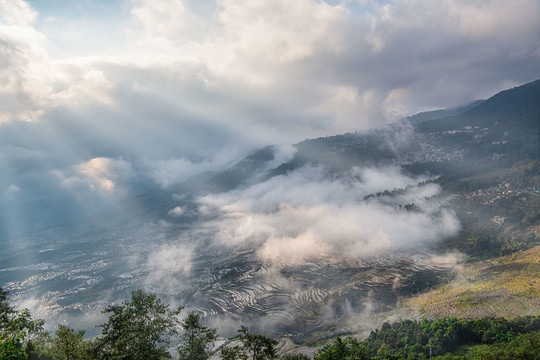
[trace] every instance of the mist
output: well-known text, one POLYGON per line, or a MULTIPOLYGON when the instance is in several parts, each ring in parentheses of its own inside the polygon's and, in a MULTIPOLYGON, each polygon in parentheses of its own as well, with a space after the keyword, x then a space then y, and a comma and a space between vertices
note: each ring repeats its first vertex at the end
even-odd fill
POLYGON ((520 1, 518 5, 496 0, 436 5, 428 1, 396 1, 364 3, 302 0, 291 6, 287 1, 261 1, 255 6, 244 1, 224 1, 202 5, 192 1, 113 1, 70 5, 37 1, 0 1, 0 91, 0 165, 5 176, 0 180, 2 238, 87 216, 153 189, 169 187, 196 174, 220 170, 266 144, 292 144, 305 139, 378 127, 423 110, 456 106, 491 95, 503 89, 537 78, 540 64, 537 37, 540 8, 535 0, 520 1), (80 171, 98 162, 107 162, 107 171, 99 174, 80 171))
POLYGON ((422 247, 455 235, 460 229, 459 221, 451 209, 447 208, 439 186, 422 177, 414 178, 403 174, 398 167, 372 168, 355 168, 338 177, 325 173, 323 168, 307 166, 298 170, 249 187, 224 194, 210 195, 200 199, 201 205, 220 214, 219 219, 205 226, 215 232, 216 241, 226 246, 255 247, 262 260, 278 264, 300 264, 308 259, 324 256, 333 256, 357 258, 368 257, 405 249, 422 247), (395 194, 366 197, 386 190, 394 191, 395 194), (405 205, 415 204, 414 210, 406 210, 405 205))
POLYGON ((441 242, 458 234, 462 226, 433 176, 408 175, 396 163, 412 136, 412 128, 402 124, 372 140, 396 156, 343 170, 361 151, 332 170, 309 159, 295 164, 299 141, 383 127, 417 112, 459 106, 537 78, 540 71, 540 6, 537 0, 510 2, 502 0, 445 1, 347 1, 225 0, 214 2, 152 0, 65 3, 40 1, 0 0, 0 203, 1 283, 16 294, 16 301, 41 316, 87 327, 105 305, 128 297, 131 289, 143 288, 183 304, 230 330, 245 321, 264 331, 279 329, 322 329, 321 323, 295 323, 309 308, 316 318, 331 322, 356 312, 362 320, 380 305, 397 299, 393 288, 418 266, 453 269, 440 259, 420 264, 415 262, 441 242), (273 156, 232 185, 218 178, 255 151, 273 143, 273 156), (367 285, 380 279, 385 285, 379 294, 367 285), (344 271, 354 285, 342 283, 344 271), (377 273, 379 264, 389 273, 377 273))
POLYGON ((143 265, 146 272, 143 285, 151 291, 172 296, 179 302, 204 315, 210 325, 223 327, 225 336, 231 335, 239 324, 245 324, 255 331, 276 336, 286 329, 293 332, 314 331, 332 323, 338 323, 355 331, 369 331, 391 314, 378 312, 397 300, 399 289, 419 268, 446 273, 456 270, 457 255, 439 255, 433 249, 444 240, 457 235, 461 227, 456 215, 447 203, 448 199, 432 177, 407 175, 396 165, 377 167, 354 167, 347 171, 334 172, 322 166, 307 165, 282 175, 267 178, 253 174, 260 181, 248 183, 230 191, 199 196, 194 199, 195 210, 180 207, 182 197, 174 196, 176 201, 168 212, 166 226, 173 230, 183 217, 193 216, 193 210, 200 216, 195 223, 154 245, 143 265), (310 325, 299 319, 309 307, 317 320, 310 325), (377 290, 370 287, 370 278, 385 285, 377 290), (385 271, 372 273, 377 264, 382 264, 385 271), (342 278, 341 271, 352 274, 342 278))

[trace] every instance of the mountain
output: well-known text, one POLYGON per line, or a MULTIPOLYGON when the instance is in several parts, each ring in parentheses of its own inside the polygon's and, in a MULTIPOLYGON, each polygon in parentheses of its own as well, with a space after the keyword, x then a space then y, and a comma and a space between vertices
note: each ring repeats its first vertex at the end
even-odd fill
POLYGON ((470 144, 471 153, 474 151, 483 156, 495 153, 506 153, 514 159, 526 157, 536 158, 539 154, 540 132, 540 79, 533 82, 501 92, 468 111, 461 114, 440 119, 423 122, 417 125, 417 131, 427 134, 441 134, 445 132, 451 132, 458 137, 460 142, 470 144))
POLYGON ((540 236, 537 195, 538 165, 531 160, 538 154, 540 107, 540 80, 500 93, 480 103, 449 112, 410 117, 414 120, 431 119, 413 125, 401 123, 382 129, 305 140, 284 151, 275 146, 266 146, 223 171, 205 173, 165 189, 158 189, 130 199, 109 210, 87 218, 9 239, 0 250, 0 283, 37 315, 53 323, 68 322, 75 327, 91 329, 105 305, 127 298, 131 290, 142 288, 204 315, 208 324, 226 324, 232 333, 242 323, 271 335, 287 335, 297 341, 311 341, 341 333, 367 331, 397 314, 406 299, 450 282, 460 267, 456 263, 465 255, 477 260, 510 253, 530 247, 540 236))
POLYGON ((454 108, 429 111, 419 113, 412 116, 409 116, 401 120, 403 122, 408 122, 412 124, 418 124, 426 121, 433 120, 442 119, 447 117, 459 115, 472 109, 482 103, 485 100, 477 100, 468 104, 454 108))
POLYGON ((446 117, 444 120, 432 120, 421 123, 418 127, 423 132, 446 130, 468 126, 476 126, 487 127, 491 126, 496 122, 500 122, 503 129, 515 129, 524 132, 531 129, 537 129, 539 121, 538 114, 540 111, 540 80, 537 80, 512 89, 503 91, 465 112, 458 115, 446 117))

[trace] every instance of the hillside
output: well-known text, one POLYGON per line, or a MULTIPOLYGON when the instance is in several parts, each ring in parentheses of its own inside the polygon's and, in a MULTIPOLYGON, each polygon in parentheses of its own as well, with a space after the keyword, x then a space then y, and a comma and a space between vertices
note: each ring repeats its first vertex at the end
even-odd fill
POLYGON ((265 147, 220 172, 207 172, 167 188, 155 189, 94 216, 9 239, 0 251, 0 283, 21 303, 34 303, 33 312, 52 323, 69 322, 91 330, 103 306, 127 297, 132 290, 145 289, 202 314, 207 322, 244 323, 271 336, 285 336, 297 342, 311 342, 345 333, 363 333, 376 327, 411 297, 409 304, 433 317, 450 315, 455 307, 457 316, 504 315, 519 314, 525 303, 533 314, 538 314, 538 284, 530 281, 535 276, 538 246, 540 213, 538 163, 539 81, 500 93, 461 114, 429 121, 413 126, 398 123, 383 129, 304 140, 283 152, 278 146, 265 147), (498 268, 490 259, 526 250, 523 261, 497 259, 498 268), (459 282, 462 266, 470 281, 459 282))
POLYGON ((503 91, 484 101, 478 105, 467 111, 458 115, 448 117, 441 119, 426 121, 418 125, 418 129, 423 132, 439 131, 460 128, 467 126, 475 126, 488 127, 492 126, 495 122, 500 122, 500 131, 514 130, 524 133, 532 129, 537 130, 539 121, 538 116, 540 109, 540 80, 537 80, 512 89, 503 91))
MULTIPOLYGON (((463 265, 456 270, 456 278, 450 282, 426 293, 410 298, 404 304, 414 309, 418 308, 423 316, 430 318, 456 317, 470 319, 487 317, 511 317, 540 314, 540 245, 533 248, 506 256, 463 265)), ((536 230, 540 236, 540 228, 536 230)))
POLYGON ((539 154, 540 118, 540 80, 538 80, 518 87, 503 91, 473 108, 461 114, 440 119, 427 121, 417 125, 418 131, 437 137, 441 146, 445 146, 449 143, 447 138, 439 138, 444 133, 460 139, 459 141, 466 144, 465 148, 473 155, 480 159, 495 154, 505 154, 512 162, 524 158, 538 158, 539 154))
POLYGON ((442 119, 447 117, 459 115, 472 109, 482 103, 485 100, 478 100, 456 108, 446 109, 442 109, 423 112, 407 117, 401 120, 403 122, 409 122, 414 125, 417 124, 432 120, 442 119))

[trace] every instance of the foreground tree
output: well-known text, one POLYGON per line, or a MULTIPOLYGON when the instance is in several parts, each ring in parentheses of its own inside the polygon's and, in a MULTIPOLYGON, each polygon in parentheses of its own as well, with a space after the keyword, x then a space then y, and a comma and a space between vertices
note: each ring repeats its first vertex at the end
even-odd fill
POLYGON ((35 336, 26 343, 25 350, 28 356, 28 360, 53 360, 52 349, 53 340, 49 331, 42 331, 35 336))
POLYGON ((242 347, 238 346, 222 348, 221 353, 221 360, 245 359, 260 360, 271 360, 276 358, 277 354, 276 348, 278 341, 263 335, 249 333, 248 328, 242 325, 238 332, 240 334, 233 338, 241 341, 242 347))
POLYGON ((28 309, 17 310, 9 304, 8 296, 8 292, 0 288, 0 359, 9 360, 27 359, 25 348, 26 343, 32 335, 36 334, 43 330, 43 320, 33 320, 28 309))
POLYGON ((201 325, 200 320, 200 315, 193 312, 190 312, 186 318, 181 323, 184 332, 181 336, 182 343, 178 349, 180 360, 209 360, 211 347, 213 343, 217 338, 217 330, 207 328, 201 325))
POLYGON ((102 337, 97 340, 94 357, 111 360, 158 360, 172 358, 167 348, 170 344, 170 337, 177 335, 177 330, 180 324, 178 316, 183 307, 171 311, 168 305, 164 304, 154 295, 139 290, 132 292, 131 301, 124 301, 121 305, 109 306, 104 312, 110 315, 107 323, 102 325, 102 337))
POLYGON ((73 329, 67 326, 59 325, 55 333, 56 336, 52 346, 52 353, 55 360, 90 360, 89 347, 87 342, 85 341, 84 336, 85 332, 81 330, 77 332, 73 329))
POLYGON ((334 341, 316 352, 313 357, 313 360, 368 360, 372 358, 369 354, 369 349, 367 349, 363 343, 353 338, 349 337, 344 340, 337 336, 334 341))

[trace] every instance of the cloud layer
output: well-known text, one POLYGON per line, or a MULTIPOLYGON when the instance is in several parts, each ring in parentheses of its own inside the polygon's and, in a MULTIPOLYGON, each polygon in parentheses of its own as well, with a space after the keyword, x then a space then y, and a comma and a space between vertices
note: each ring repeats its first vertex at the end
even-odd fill
POLYGON ((190 0, 124 0, 72 4, 0 0, 0 165, 5 176, 0 182, 0 192, 11 194, 1 203, 2 222, 26 230, 88 207, 95 198, 122 198, 151 185, 167 187, 194 174, 224 167, 260 146, 271 144, 290 144, 306 138, 371 128, 423 110, 458 105, 540 77, 540 5, 536 0, 412 1, 348 1, 222 0, 202 3, 190 0), (122 177, 114 180, 97 173, 80 174, 83 164, 90 164, 97 159, 107 159, 116 165, 123 161, 122 177), (47 215, 39 201, 45 193, 66 211, 47 215), (70 179, 89 184, 92 191, 75 194, 65 184, 70 179))
POLYGON ((255 247, 262 260, 281 265, 302 263, 309 259, 323 256, 344 257, 353 259, 379 255, 395 251, 425 246, 458 233, 460 225, 454 212, 444 207, 444 200, 439 197, 440 189, 437 185, 403 175, 396 167, 380 169, 354 169, 348 174, 340 178, 328 177, 321 168, 306 167, 289 175, 276 177, 266 182, 225 194, 205 196, 200 203, 207 209, 212 209, 222 216, 208 226, 214 230, 216 240, 225 246, 242 247, 255 247), (372 197, 367 195, 394 189, 394 193, 372 197))

